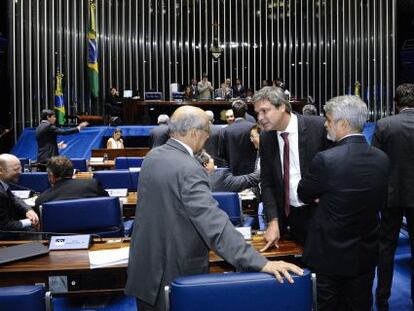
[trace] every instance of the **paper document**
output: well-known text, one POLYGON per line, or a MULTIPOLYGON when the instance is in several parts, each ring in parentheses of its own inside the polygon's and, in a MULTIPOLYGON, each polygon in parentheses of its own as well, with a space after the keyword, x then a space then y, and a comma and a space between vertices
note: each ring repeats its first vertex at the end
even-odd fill
POLYGON ((90 162, 97 163, 103 163, 104 159, 103 157, 91 157, 90 160, 90 162))
POLYGON ((91 269, 108 267, 110 266, 128 264, 129 251, 129 247, 125 247, 123 248, 113 249, 94 251, 89 251, 89 260, 91 269))

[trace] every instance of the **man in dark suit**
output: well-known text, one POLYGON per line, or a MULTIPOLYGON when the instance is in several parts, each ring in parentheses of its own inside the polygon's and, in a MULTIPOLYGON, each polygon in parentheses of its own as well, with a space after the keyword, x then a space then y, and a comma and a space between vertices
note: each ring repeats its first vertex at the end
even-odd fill
POLYGON ((241 84, 241 80, 238 78, 236 78, 235 81, 235 85, 233 87, 233 97, 236 98, 244 98, 246 96, 245 91, 245 87, 241 84))
POLYGON ((65 130, 60 129, 55 126, 56 120, 56 116, 53 110, 44 109, 41 114, 41 122, 36 129, 36 137, 38 148, 37 162, 43 165, 43 169, 47 162, 50 157, 59 155, 58 149, 61 148, 61 149, 66 148, 66 143, 65 145, 63 141, 57 144, 56 139, 58 135, 68 135, 72 134, 77 133, 83 128, 89 124, 85 122, 80 123, 77 127, 65 130))
POLYGON ((255 93, 254 99, 258 122, 262 125, 263 131, 260 140, 261 180, 262 199, 268 223, 268 227, 265 234, 267 244, 262 250, 268 249, 272 244, 276 246, 281 235, 287 231, 287 227, 290 226, 290 233, 299 241, 303 243, 306 235, 308 221, 312 216, 313 209, 305 206, 297 197, 296 191, 298 182, 307 170, 314 155, 318 152, 325 149, 327 145, 326 132, 324 125, 324 118, 318 117, 307 117, 291 113, 291 107, 282 90, 276 87, 265 87, 255 93))
MULTIPOLYGON (((31 231, 38 228, 39 222, 38 215, 26 204, 19 198, 14 195, 11 191, 8 183, 17 183, 21 170, 21 165, 19 159, 13 155, 9 154, 1 154, 0 157, 0 230, 11 231, 31 231)), ((0 238, 9 238, 9 234, 0 234, 0 238)))
POLYGON ((101 186, 97 180, 93 179, 73 179, 73 174, 74 170, 72 162, 67 158, 63 156, 57 156, 50 159, 47 164, 47 170, 50 183, 52 187, 43 192, 35 201, 35 207, 37 211, 41 204, 52 201, 94 197, 108 196, 108 194, 101 186))
POLYGON ((210 127, 210 133, 209 137, 205 143, 204 147, 208 154, 213 158, 215 162, 218 167, 222 167, 225 166, 225 160, 221 157, 220 150, 220 143, 221 145, 223 127, 220 125, 214 125, 214 114, 211 110, 207 110, 206 113, 208 115, 210 127))
POLYGON ((223 169, 217 170, 215 167, 215 162, 213 158, 206 152, 202 152, 198 154, 197 153, 196 158, 208 173, 210 188, 212 192, 240 192, 246 189, 258 186, 260 179, 260 170, 256 170, 252 173, 244 175, 235 176, 227 169, 223 169))
POLYGON ((153 128, 150 133, 150 137, 149 138, 150 142, 149 144, 150 148, 154 148, 163 145, 169 138, 169 132, 168 125, 169 119, 168 115, 164 114, 162 114, 158 116, 158 126, 153 128))
POLYGON ((223 129, 223 138, 221 146, 221 153, 228 163, 229 168, 234 176, 248 174, 253 172, 256 158, 256 151, 250 140, 250 131, 254 124, 245 120, 245 115, 247 108, 247 104, 241 100, 237 100, 232 103, 232 108, 235 119, 233 123, 223 129))
POLYGON ((313 159, 308 172, 299 183, 297 191, 300 199, 305 203, 318 202, 315 214, 310 224, 303 257, 304 262, 317 274, 317 310, 323 310, 372 310, 372 287, 378 255, 379 231, 379 211, 385 197, 389 170, 389 160, 385 153, 367 143, 362 133, 368 114, 367 105, 357 96, 347 96, 334 97, 324 107, 327 119, 325 124, 330 139, 337 143, 334 148, 317 153, 313 159))
MULTIPOLYGON (((378 310, 388 310, 388 300, 390 296, 393 274, 394 256, 398 241, 400 229, 404 214, 407 221, 407 227, 409 234, 412 258, 414 254, 414 163, 413 159, 414 149, 414 84, 402 84, 396 90, 395 100, 399 114, 382 119, 378 121, 373 141, 373 145, 384 151, 389 157, 391 165, 391 171, 388 188, 388 202, 385 208, 381 211, 380 230, 380 248, 378 270, 378 280, 376 292, 376 302, 378 310)), ((411 298, 414 299, 414 264, 413 259, 411 261, 411 298)))
POLYGON ((209 258, 207 253, 212 249, 239 270, 254 270, 275 274, 280 282, 280 271, 290 280, 289 271, 301 274, 302 270, 294 265, 278 261, 269 262, 244 241, 243 237, 236 231, 226 214, 220 210, 210 191, 207 174, 200 166, 192 154, 201 151, 209 133, 209 125, 207 116, 203 110, 189 106, 182 106, 175 111, 170 121, 170 140, 161 147, 151 150, 141 167, 138 194, 139 198, 130 249, 127 284, 125 290, 126 294, 137 297, 138 309, 142 311, 151 310, 165 310, 164 286, 169 284, 175 278, 179 276, 208 273, 209 258))

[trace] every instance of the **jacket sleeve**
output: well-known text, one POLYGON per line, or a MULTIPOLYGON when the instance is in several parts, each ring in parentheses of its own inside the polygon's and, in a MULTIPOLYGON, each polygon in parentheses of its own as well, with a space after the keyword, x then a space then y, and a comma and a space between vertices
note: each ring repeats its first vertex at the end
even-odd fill
POLYGON ((10 198, 4 192, 0 192, 0 228, 3 230, 20 230, 23 228, 22 225, 18 219, 16 220, 11 218, 8 211, 8 207, 11 203, 13 209, 14 207, 17 211, 17 215, 22 219, 26 218, 25 216, 26 212, 30 210, 30 207, 25 204, 20 198, 14 197, 10 201, 10 198))
POLYGON ((50 131, 58 135, 68 135, 72 134, 79 133, 79 129, 76 127, 68 129, 61 129, 55 126, 56 125, 51 125, 50 127, 50 131))
POLYGON ((226 189, 226 191, 235 192, 239 192, 244 190, 248 188, 254 187, 258 185, 260 181, 260 171, 256 171, 252 173, 244 175, 234 176, 231 172, 227 171, 226 170, 225 175, 223 182, 224 189, 226 189))
POLYGON ((326 179, 325 174, 327 170, 321 153, 317 153, 312 161, 310 168, 308 172, 300 181, 298 185, 297 192, 298 196, 303 202, 308 204, 312 203, 322 195, 322 193, 326 192, 326 179))
POLYGON ((374 135, 372 142, 372 145, 384 151, 384 144, 383 146, 384 139, 383 134, 384 136, 384 132, 386 132, 385 128, 386 126, 385 122, 379 121, 378 121, 376 125, 376 127, 374 135))
POLYGON ((225 213, 218 208, 218 203, 213 198, 209 189, 207 174, 199 169, 186 174, 181 195, 184 208, 190 220, 208 247, 224 258, 228 262, 239 270, 248 271, 246 270, 256 271, 260 271, 268 260, 261 255, 250 245, 245 242, 242 236, 234 227, 225 213))

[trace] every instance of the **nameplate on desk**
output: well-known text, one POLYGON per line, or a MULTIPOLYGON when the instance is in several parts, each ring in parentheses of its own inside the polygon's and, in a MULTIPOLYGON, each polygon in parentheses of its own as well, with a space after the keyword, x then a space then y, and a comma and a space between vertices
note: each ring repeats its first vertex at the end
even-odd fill
POLYGON ((236 227, 236 230, 240 232, 243 236, 245 240, 251 240, 252 236, 251 231, 251 227, 236 227))
POLYGON ((50 240, 49 249, 50 250, 69 250, 84 249, 88 249, 90 245, 91 241, 91 236, 89 235, 72 235, 68 236, 52 236, 50 240))
POLYGON ((90 163, 101 163, 105 162, 102 160, 105 158, 101 157, 91 157, 90 159, 90 163))
POLYGON ((110 189, 105 189, 111 198, 112 197, 126 197, 128 194, 128 189, 126 188, 114 188, 110 189))
POLYGON ((32 190, 12 190, 12 193, 17 197, 22 199, 26 199, 30 197, 31 191, 32 190))

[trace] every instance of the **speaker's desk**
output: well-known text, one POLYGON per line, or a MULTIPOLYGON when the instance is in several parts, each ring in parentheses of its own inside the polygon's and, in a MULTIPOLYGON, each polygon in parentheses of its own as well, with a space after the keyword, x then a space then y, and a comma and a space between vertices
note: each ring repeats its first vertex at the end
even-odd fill
MULTIPOLYGON (((129 246, 129 239, 95 239, 95 242, 89 250, 70 250, 50 251, 48 255, 28 259, 0 265, 0 286, 6 286, 26 284, 43 283, 49 288, 50 283, 59 279, 65 282, 67 291, 59 291, 59 293, 71 293, 76 294, 92 292, 105 292, 122 291, 125 285, 127 275, 126 274, 127 265, 123 264, 104 268, 90 269, 89 258, 88 252, 97 250, 121 248, 129 246)), ((279 258, 289 259, 302 254, 303 250, 301 246, 292 241, 280 241, 279 245, 279 249, 273 248, 262 254, 271 260, 279 258)), ((210 252, 210 273, 219 273, 227 271, 233 271, 232 266, 227 263, 213 252, 210 252)), ((264 246, 263 235, 256 235, 251 242, 256 249, 260 249, 264 246)), ((22 241, 0 241, 0 247, 15 245, 19 243, 25 243, 22 241)))

